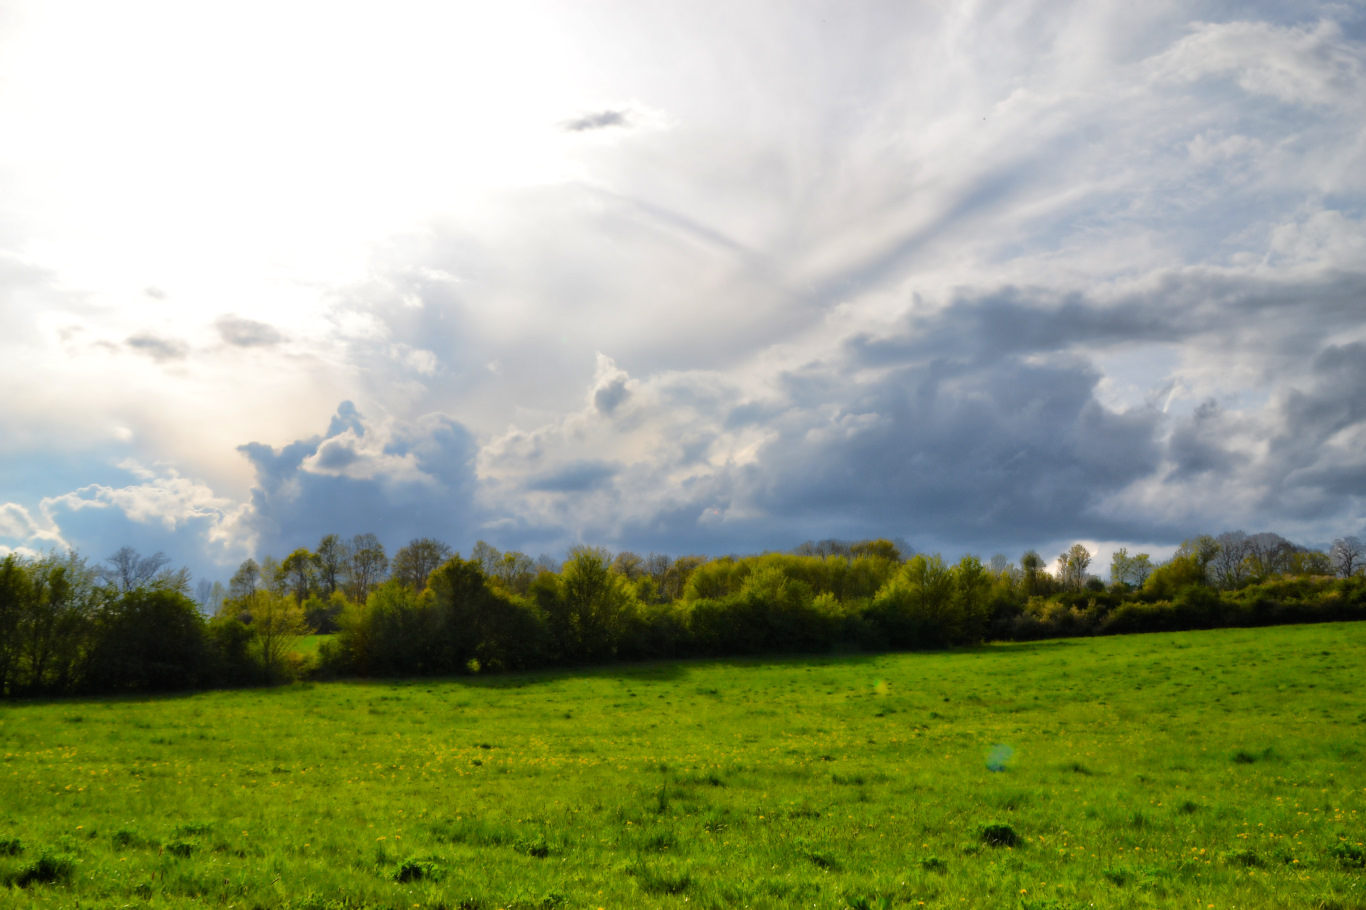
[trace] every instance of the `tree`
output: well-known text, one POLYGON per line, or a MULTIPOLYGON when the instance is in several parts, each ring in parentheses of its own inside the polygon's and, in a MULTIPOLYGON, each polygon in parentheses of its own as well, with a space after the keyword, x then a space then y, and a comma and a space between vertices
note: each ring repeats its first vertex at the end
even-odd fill
POLYGON ((147 557, 141 557, 135 549, 125 545, 105 560, 110 566, 101 570, 101 576, 122 594, 144 587, 151 586, 158 574, 171 560, 160 552, 147 557))
POLYGON ((898 563, 903 560, 903 548, 897 542, 883 538, 859 541, 850 548, 851 556, 856 557, 868 556, 882 558, 898 563))
POLYGON ((260 566, 254 559, 249 558, 242 562, 229 581, 228 592, 229 599, 245 603, 254 595, 260 586, 260 566))
MULTIPOLYGON (((24 645, 24 687, 31 691, 67 692, 77 683, 97 616, 108 600, 108 589, 100 586, 100 571, 86 565, 85 560, 74 552, 59 555, 53 551, 28 565, 32 588, 28 614, 22 623, 20 632, 24 645)), ((153 587, 145 590, 172 590, 153 587)))
POLYGON ((262 664, 269 677, 277 680, 286 678, 286 658, 310 632, 301 606, 288 595, 267 590, 258 590, 252 597, 250 606, 251 624, 260 647, 262 664))
POLYGON ((1057 561, 1059 581, 1067 588, 1071 590, 1080 590, 1086 580, 1087 572, 1092 556, 1083 544, 1077 543, 1059 556, 1057 561))
POLYGON ((963 626, 958 606, 955 602, 956 588, 955 574, 938 555, 916 554, 903 564, 897 573, 874 597, 870 613, 876 623, 883 628, 887 645, 893 647, 942 647, 961 640, 963 626))
POLYGON ((984 635, 990 612, 988 604, 992 576, 975 555, 964 555, 953 570, 957 611, 952 632, 956 642, 980 642, 984 635))
POLYGON ((646 574, 645 560, 638 554, 631 551, 620 551, 611 563, 611 570, 617 574, 625 577, 629 580, 634 581, 646 574))
POLYGON ((227 590, 221 582, 216 580, 212 582, 202 578, 197 584, 195 598, 200 607, 201 611, 211 616, 216 614, 220 611, 223 602, 227 595, 227 590))
POLYGON ((1291 542, 1278 534, 1271 532, 1261 532, 1247 537, 1248 554, 1246 558, 1252 575, 1260 580, 1283 571, 1290 556, 1296 548, 1291 542))
POLYGON ((461 671, 477 666, 485 670, 514 669, 530 665, 539 653, 544 637, 544 627, 533 609, 520 598, 510 596, 502 585, 492 583, 476 561, 455 557, 443 563, 429 579, 429 592, 441 621, 440 636, 448 654, 450 669, 461 671))
POLYGON ((0 561, 0 696, 10 694, 18 688, 18 669, 21 652, 20 627, 32 597, 32 585, 25 562, 11 552, 0 561))
POLYGON ((1331 576, 1335 574, 1330 556, 1324 552, 1300 547, 1296 547, 1285 559, 1283 571, 1287 574, 1299 576, 1331 576))
POLYGON ((349 584, 348 595, 353 602, 364 603, 370 591, 379 585, 385 578, 388 568, 388 560, 383 546, 373 533, 355 535, 350 543, 349 584))
POLYGON ((1173 558, 1188 558, 1197 569, 1199 573, 1200 583, 1208 584, 1210 574, 1209 567, 1219 553, 1220 545, 1216 539, 1209 535, 1202 535, 1184 541, 1178 548, 1173 558))
POLYGON ((297 603, 301 604, 314 592, 316 585, 316 563, 315 556, 305 548, 296 548, 280 564, 279 570, 283 577, 285 590, 294 597, 297 603))
POLYGON ((199 684, 206 661, 206 638, 203 618, 193 601, 182 593, 139 586, 122 595, 102 614, 90 657, 86 683, 89 688, 100 691, 139 690, 170 690, 187 688, 199 684))
POLYGON ((1213 571, 1215 583, 1220 587, 1231 590, 1240 587, 1246 579, 1248 568, 1247 559, 1250 547, 1248 536, 1240 530, 1221 533, 1216 539, 1219 548, 1210 564, 1213 571))
POLYGON ((1029 550, 1022 555, 1020 563, 1023 574, 1024 591, 1027 596, 1034 596, 1040 592, 1042 571, 1044 564, 1042 557, 1035 550, 1029 550))
POLYGON ((1112 555, 1112 560, 1110 570, 1111 583, 1117 585, 1128 585, 1131 572, 1131 558, 1128 554, 1127 548, 1118 548, 1112 555))
POLYGON ((621 632, 634 601, 627 579, 610 571, 610 556, 605 549, 580 545, 571 549, 558 584, 554 584, 554 576, 543 573, 532 590, 545 615, 550 634, 562 658, 571 662, 603 660, 615 654, 621 632))
POLYGON ((1366 562, 1366 547, 1356 536, 1349 536, 1334 540, 1329 551, 1329 555, 1334 571, 1341 577, 1346 578, 1358 573, 1366 562))
POLYGON ((1122 584, 1137 588, 1142 586, 1151 574, 1154 568, 1149 554, 1141 553, 1132 556, 1128 553, 1127 548, 1120 548, 1113 554, 1110 572, 1112 584, 1122 584))
POLYGON ((478 563, 485 576, 491 577, 495 574, 497 565, 501 557, 500 551, 485 541, 479 539, 471 550, 471 560, 478 563))
POLYGON ((429 574, 451 557, 452 550, 444 543, 434 539, 425 537, 412 540, 396 552, 392 564, 392 576, 400 583, 414 591, 421 591, 427 586, 429 574))
POLYGON ((1129 568, 1133 586, 1141 588, 1146 582, 1155 568, 1148 553, 1140 553, 1130 559, 1129 568))
POLYGON ((330 597, 332 593, 342 588, 344 584, 350 559, 349 547, 335 534, 328 534, 321 539, 314 553, 316 572, 316 579, 320 595, 325 599, 330 597))

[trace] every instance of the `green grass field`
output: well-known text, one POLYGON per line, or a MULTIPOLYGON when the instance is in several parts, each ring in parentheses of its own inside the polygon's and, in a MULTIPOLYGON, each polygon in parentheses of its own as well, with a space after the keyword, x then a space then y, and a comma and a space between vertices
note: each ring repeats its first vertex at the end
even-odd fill
POLYGON ((648 665, 583 672, 390 683, 334 683, 167 698, 21 703, 0 707, 0 883, 3 907, 136 906, 479 908, 786 907, 1073 907, 1366 908, 1366 623, 1006 644, 964 652, 648 665))

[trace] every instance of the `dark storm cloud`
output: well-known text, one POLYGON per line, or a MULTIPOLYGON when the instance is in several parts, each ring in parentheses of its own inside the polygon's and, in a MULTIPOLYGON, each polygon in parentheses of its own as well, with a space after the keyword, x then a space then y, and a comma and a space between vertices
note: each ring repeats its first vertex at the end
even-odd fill
POLYGON ((865 524, 899 527, 910 540, 951 541, 961 546, 1117 530, 1114 522, 1092 512, 1104 497, 1153 472, 1159 462, 1158 415, 1145 411, 1118 413, 1102 406, 1093 396, 1099 376, 1086 362, 1026 363, 1012 360, 981 370, 952 370, 935 363, 901 368, 842 402, 842 417, 823 426, 802 420, 786 428, 761 454, 760 486, 752 492, 757 503, 777 521, 857 514, 865 524))
POLYGON ((140 353, 147 355, 158 363, 174 360, 184 359, 189 354, 189 345, 182 340, 166 338, 143 332, 136 334, 125 339, 125 345, 140 353))
POLYGON ((240 347, 266 347, 275 345, 284 340, 284 336, 274 327, 269 324, 232 315, 225 315, 214 323, 224 343, 240 347))
POLYGON ((1182 421, 1173 429, 1168 446, 1169 455, 1174 464, 1171 479, 1194 479, 1212 472, 1226 474, 1237 467, 1247 463, 1248 457, 1230 447, 1229 439, 1237 419, 1225 413, 1218 403, 1211 399, 1200 404, 1189 418, 1182 421))
POLYGON ((1265 458, 1258 466, 1268 490, 1267 507, 1307 515, 1330 515, 1366 498, 1366 395, 1366 343, 1354 343, 1328 346, 1314 359, 1300 387, 1288 389, 1278 400, 1270 418, 1273 429, 1265 458))
POLYGON ((629 109, 615 110, 609 109, 590 113, 565 121, 562 125, 564 130, 570 132, 583 132, 616 127, 625 127, 630 125, 629 109))
POLYGON ((1202 317, 1188 313, 1178 319, 1171 306, 1160 300, 1104 306, 1074 293, 1059 300, 1051 290, 1009 287, 978 297, 961 297, 941 311, 927 316, 908 315, 903 331, 893 336, 873 337, 865 333, 855 335, 846 343, 850 354, 865 365, 881 365, 901 362, 908 358, 935 356, 960 360, 976 360, 1014 354, 1060 351, 1076 345, 1133 343, 1176 340, 1206 328, 1202 317))

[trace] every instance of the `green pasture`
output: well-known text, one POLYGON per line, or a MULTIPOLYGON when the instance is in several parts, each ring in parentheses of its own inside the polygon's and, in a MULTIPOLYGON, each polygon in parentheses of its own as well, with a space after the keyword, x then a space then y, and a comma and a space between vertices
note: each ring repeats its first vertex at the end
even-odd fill
POLYGON ((1366 624, 1336 624, 1005 644, 960 652, 637 665, 590 671, 377 683, 345 682, 170 697, 15 703, 0 707, 0 907, 796 908, 1366 907, 1366 624))

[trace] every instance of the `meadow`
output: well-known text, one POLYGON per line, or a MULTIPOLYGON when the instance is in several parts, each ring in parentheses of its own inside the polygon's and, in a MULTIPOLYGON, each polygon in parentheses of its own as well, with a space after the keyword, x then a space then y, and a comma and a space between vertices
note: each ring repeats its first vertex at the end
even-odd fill
POLYGON ((7 907, 575 908, 812 907, 817 908, 1366 907, 1366 623, 1348 623, 1001 644, 950 652, 642 664, 591 670, 412 681, 340 682, 176 696, 0 704, 0 905, 7 907))

